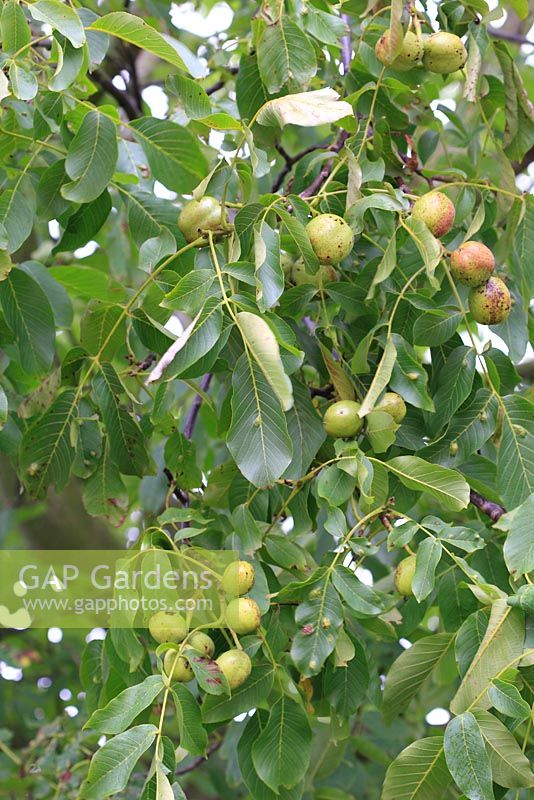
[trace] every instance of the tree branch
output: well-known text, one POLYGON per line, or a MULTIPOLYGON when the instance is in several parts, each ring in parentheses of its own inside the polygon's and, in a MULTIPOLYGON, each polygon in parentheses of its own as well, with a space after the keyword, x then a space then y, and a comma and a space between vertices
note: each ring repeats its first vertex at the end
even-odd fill
POLYGON ((200 756, 194 759, 191 763, 183 767, 179 767, 174 771, 177 776, 186 774, 194 770, 199 766, 205 762, 209 756, 219 749, 222 744, 222 739, 215 742, 208 748, 206 756, 200 756))
POLYGON ((487 33, 492 37, 522 45, 528 45, 534 47, 534 43, 525 36, 490 27, 487 27, 487 33))
POLYGON ((94 71, 90 77, 96 83, 108 94, 115 98, 120 106, 125 112, 129 120, 134 120, 141 116, 141 110, 135 105, 128 92, 117 88, 108 77, 98 71, 94 71))
MULTIPOLYGON (((334 159, 330 159, 323 167, 319 173, 309 186, 300 193, 300 197, 304 198, 313 197, 326 181, 331 172, 333 167, 334 159)), ((349 135, 347 131, 341 130, 335 143, 328 148, 332 153, 339 153, 349 135)))
MULTIPOLYGON (((185 438, 191 439, 199 412, 202 404, 203 400, 201 395, 196 395, 185 421, 183 430, 185 438)), ((212 380, 212 374, 208 372, 202 379, 200 385, 200 389, 204 392, 208 391, 212 380)))
POLYGON ((478 493, 471 489, 470 494, 470 502, 486 515, 494 522, 498 521, 503 514, 506 513, 506 509, 498 504, 488 500, 478 493))
POLYGON ((285 178, 295 164, 304 157, 314 151, 327 148, 327 143, 322 143, 311 145, 292 156, 288 153, 282 145, 277 143, 275 144, 275 148, 284 159, 286 163, 274 181, 271 188, 271 192, 276 193, 280 188, 285 178))

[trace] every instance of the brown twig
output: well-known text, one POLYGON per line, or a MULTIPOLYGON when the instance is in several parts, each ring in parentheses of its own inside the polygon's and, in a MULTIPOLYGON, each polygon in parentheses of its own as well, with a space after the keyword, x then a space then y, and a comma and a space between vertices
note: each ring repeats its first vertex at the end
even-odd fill
POLYGON ((177 776, 186 774, 192 771, 206 761, 208 757, 218 750, 222 743, 222 739, 215 742, 209 746, 205 758, 204 756, 200 756, 194 759, 191 763, 183 767, 179 767, 174 771, 177 776))
POLYGON ((470 503, 477 507, 480 511, 486 515, 494 522, 498 521, 503 514, 506 513, 506 509, 498 504, 488 500, 478 493, 471 489, 470 494, 470 503))
POLYGON ((275 144, 275 148, 284 159, 285 160, 285 164, 272 184, 271 191, 274 193, 280 189, 285 178, 295 164, 307 155, 315 151, 327 148, 326 143, 318 143, 320 144, 310 145, 292 156, 289 154, 281 144, 275 144))
POLYGON ((91 80, 98 85, 108 94, 116 99, 118 104, 125 112, 129 120, 134 120, 141 116, 141 110, 135 104, 127 91, 122 90, 116 87, 110 79, 98 71, 91 73, 91 80))
MULTIPOLYGON (((326 181, 332 170, 334 159, 330 159, 323 167, 319 173, 309 186, 300 193, 300 197, 305 198, 314 196, 326 181)), ((349 135, 347 131, 341 130, 334 144, 333 144, 327 149, 334 153, 339 153, 349 135)))
MULTIPOLYGON (((185 438, 191 439, 196 422, 203 400, 201 395, 197 394, 194 399, 191 407, 185 421, 183 430, 185 438)), ((200 389, 204 392, 208 391, 212 380, 212 374, 208 372, 202 379, 200 385, 200 389)))
POLYGON ((492 28, 493 27, 487 27, 487 33, 492 37, 503 40, 508 41, 521 45, 528 45, 534 47, 534 42, 533 42, 523 35, 492 28))

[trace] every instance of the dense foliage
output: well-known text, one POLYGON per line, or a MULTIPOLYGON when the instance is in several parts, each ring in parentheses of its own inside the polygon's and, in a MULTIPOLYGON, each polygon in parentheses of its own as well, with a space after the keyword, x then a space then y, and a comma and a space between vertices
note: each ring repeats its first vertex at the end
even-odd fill
MULTIPOLYGON (((491 29, 503 9, 489 10, 485 0, 449 0, 431 8, 350 0, 265 0, 260 5, 228 0, 234 16, 226 33, 205 38, 173 28, 165 0, 6 1, 1 10, 0 378, 1 534, 4 546, 26 546, 25 527, 37 515, 38 546, 84 548, 110 545, 109 531, 136 523, 141 532, 133 546, 231 548, 254 565, 250 624, 236 617, 231 630, 211 631, 202 657, 180 661, 179 682, 169 682, 161 666, 165 651, 146 630, 114 630, 80 648, 86 634, 67 633, 60 652, 35 632, 3 632, 0 657, 25 669, 23 684, 1 682, 0 776, 3 796, 41 798, 194 798, 428 800, 451 798, 526 800, 532 788, 534 669, 534 404, 524 357, 534 333, 534 201, 523 189, 534 146, 534 112, 528 97, 533 78, 520 45, 529 26, 527 0, 504 3, 515 29, 491 29), (78 717, 66 720, 57 701, 32 686, 43 673, 80 691, 78 717), (151 114, 146 87, 156 87, 169 109, 151 114), (427 714, 437 706, 450 712, 437 726, 427 714), (62 515, 71 525, 60 537, 62 515)), ((214 3, 197 4, 205 17, 214 3)))

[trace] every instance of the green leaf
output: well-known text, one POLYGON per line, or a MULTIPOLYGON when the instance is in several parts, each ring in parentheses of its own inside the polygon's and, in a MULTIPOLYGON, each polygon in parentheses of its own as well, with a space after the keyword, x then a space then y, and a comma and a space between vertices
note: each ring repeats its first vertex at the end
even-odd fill
POLYGON ((31 40, 31 32, 26 17, 22 8, 16 0, 6 0, 3 6, 0 18, 0 32, 2 44, 2 50, 5 55, 13 55, 27 45, 31 40))
POLYGON ((471 713, 466 712, 450 721, 446 729, 444 739, 444 747, 446 763, 457 786, 470 800, 494 800, 491 766, 482 735, 476 719, 471 713))
POLYGON ((397 359, 394 365, 389 387, 400 394, 406 402, 416 407, 430 412, 434 411, 434 404, 427 390, 428 378, 427 372, 418 359, 416 354, 412 347, 399 334, 393 334, 392 338, 397 352, 397 359))
POLYGON ((129 728, 137 716, 145 709, 150 707, 164 687, 163 681, 160 675, 153 675, 146 678, 142 683, 129 687, 110 700, 107 705, 93 713, 84 727, 106 734, 118 734, 129 728))
POLYGON ((37 79, 33 73, 25 69, 14 61, 9 68, 9 78, 13 94, 19 99, 28 101, 33 99, 37 95, 38 89, 38 84, 37 79))
POLYGON ((304 476, 308 470, 319 449, 325 440, 326 436, 321 418, 311 401, 310 394, 307 386, 299 380, 293 379, 293 391, 294 403, 287 416, 287 424, 289 436, 293 444, 293 454, 291 462, 285 472, 284 477, 289 479, 296 480, 304 476))
POLYGON ((7 324, 13 333, 17 342, 21 368, 31 375, 42 375, 50 368, 55 352, 55 330, 53 313, 45 293, 38 283, 23 270, 14 268, 0 284, 0 301, 7 324))
POLYGON ((357 616, 365 617, 376 616, 384 612, 380 597, 374 590, 361 582, 354 572, 345 566, 339 564, 334 568, 333 579, 333 584, 346 604, 355 612, 357 616))
POLYGON ((103 360, 111 359, 124 342, 125 334, 125 322, 123 308, 118 305, 107 304, 97 301, 89 304, 80 322, 80 342, 83 348, 91 355, 97 356, 103 360))
POLYGON ((8 416, 8 401, 4 390, 0 384, 0 432, 5 424, 7 420, 8 416))
POLYGON ((462 346, 453 350, 447 359, 439 374, 439 381, 438 388, 433 398, 436 410, 432 420, 432 428, 436 431, 445 423, 449 421, 452 416, 468 397, 471 391, 475 374, 476 357, 474 351, 470 348, 462 346))
POLYGON ((410 702, 433 671, 447 656, 454 642, 454 635, 450 633, 440 633, 421 638, 399 656, 390 669, 386 677, 383 696, 383 713, 386 721, 390 721, 407 709, 410 702))
POLYGON ((404 749, 391 764, 387 771, 382 793, 381 800, 439 800, 444 795, 452 780, 446 765, 442 736, 432 736, 414 742, 404 749))
POLYGON ((270 94, 276 93, 291 80, 300 86, 308 83, 315 74, 317 69, 317 63, 314 49, 308 38, 294 22, 284 15, 279 21, 265 27, 258 44, 258 65, 261 78, 270 94))
POLYGON ((202 704, 202 717, 207 724, 218 723, 233 719, 236 716, 259 706, 265 701, 272 688, 274 680, 274 673, 272 665, 260 665, 253 668, 251 675, 242 685, 233 691, 231 696, 221 695, 206 695, 202 704))
POLYGON ((390 414, 376 408, 368 414, 366 418, 366 434, 375 453, 382 453, 388 450, 390 446, 394 443, 399 426, 394 420, 390 414))
POLYGON ((436 347, 448 341, 454 334, 462 318, 460 312, 451 313, 440 309, 433 309, 422 313, 416 320, 413 329, 413 340, 415 345, 429 347, 436 347))
POLYGON ((190 755, 204 755, 206 751, 208 740, 207 732, 203 726, 200 706, 189 690, 189 689, 176 683, 172 689, 173 696, 177 714, 180 739, 180 746, 186 749, 190 755))
POLYGON ((393 369, 397 359, 397 353, 393 338, 388 338, 383 353, 369 389, 362 403, 358 413, 362 418, 372 411, 379 397, 390 381, 393 369))
POLYGON ((82 497, 85 510, 92 516, 106 518, 111 525, 120 526, 125 520, 129 504, 128 493, 122 479, 118 468, 111 458, 109 444, 105 448, 101 459, 95 471, 87 479, 84 484, 82 497))
POLYGON ((190 441, 179 431, 174 431, 166 441, 164 451, 165 465, 172 472, 178 486, 186 490, 190 490, 195 488, 199 488, 202 484, 202 473, 196 462, 196 452, 195 445, 190 441))
POLYGON ((456 471, 426 462, 416 456, 400 456, 384 463, 384 467, 395 474, 408 488, 427 493, 439 501, 444 508, 458 511, 468 506, 470 491, 469 486, 463 477, 456 471))
POLYGON ((77 78, 84 64, 85 54, 84 48, 75 48, 70 42, 65 41, 62 47, 57 41, 53 44, 57 52, 57 66, 53 76, 50 79, 48 85, 51 90, 57 92, 63 91, 71 85, 77 78))
POLYGON ((498 711, 503 714, 521 722, 531 717, 531 709, 528 703, 523 699, 515 685, 506 681, 498 679, 494 679, 492 684, 488 690, 488 697, 493 707, 498 711))
POLYGON ((103 363, 93 382, 95 392, 109 439, 111 457, 123 474, 142 476, 146 470, 148 459, 144 444, 144 437, 135 419, 120 404, 120 397, 123 393, 124 389, 113 366, 109 363, 103 363))
POLYGON ((95 236, 104 224, 110 213, 112 206, 110 193, 106 190, 92 202, 84 204, 68 218, 64 232, 59 242, 53 249, 53 253, 68 251, 72 251, 84 245, 95 236))
POLYGON ((5 190, 0 197, 0 225, 4 228, 7 235, 7 251, 12 253, 19 249, 29 236, 33 228, 35 213, 35 193, 28 179, 21 174, 13 188, 5 190))
POLYGON ((488 712, 480 709, 474 709, 473 714, 477 721, 485 741, 486 749, 490 758, 493 780, 501 786, 510 788, 534 787, 534 776, 529 759, 523 752, 512 734, 501 721, 488 712))
POLYGON ((329 655, 333 652, 337 638, 337 633, 343 622, 343 610, 337 593, 331 585, 329 572, 325 574, 316 585, 314 595, 303 602, 298 606, 295 615, 295 619, 298 629, 291 646, 291 656, 301 675, 308 677, 318 674, 329 655))
POLYGON ((534 570, 534 543, 532 535, 532 522, 534 511, 534 494, 532 494, 522 505, 504 515, 498 520, 497 527, 501 530, 507 531, 508 535, 504 544, 504 558, 509 571, 513 575, 526 575, 534 570))
POLYGON ((354 203, 347 212, 347 221, 355 235, 361 234, 365 229, 366 225, 364 217, 366 212, 371 208, 386 211, 395 212, 399 212, 403 210, 403 203, 397 198, 390 195, 382 194, 373 194, 362 198, 354 203))
POLYGON ((68 268, 62 266, 52 267, 47 270, 50 275, 63 286, 64 286, 71 295, 76 295, 86 299, 95 299, 105 301, 110 301, 112 294, 108 276, 99 270, 91 267, 80 267, 69 264, 68 268))
POLYGON ((492 606, 489 623, 483 639, 464 676, 461 684, 450 706, 453 713, 458 714, 475 705, 485 710, 491 705, 487 693, 494 678, 510 664, 516 663, 523 651, 525 628, 523 612, 518 608, 511 608, 504 599, 495 601, 492 606))
POLYGON ((525 199, 525 211, 523 219, 515 237, 515 248, 517 255, 520 274, 523 278, 526 284, 528 292, 530 296, 534 295, 534 264, 528 254, 533 253, 534 243, 534 198, 529 195, 525 199))
POLYGON ((20 264, 20 269, 30 276, 33 280, 37 282, 44 292, 50 304, 53 313, 55 324, 58 328, 68 328, 72 325, 73 319, 73 309, 72 304, 65 289, 51 276, 49 269, 39 262, 35 261, 25 261, 20 264))
POLYGON ((354 655, 345 666, 340 666, 327 671, 324 678, 324 692, 331 704, 339 713, 345 717, 355 713, 364 699, 368 689, 370 680, 369 669, 363 645, 355 639, 349 639, 354 648, 354 655))
POLYGON ((276 792, 282 787, 293 788, 303 777, 309 765, 312 734, 307 717, 301 706, 283 694, 272 706, 267 724, 253 744, 252 755, 254 766, 260 779, 276 792))
POLYGON ((254 225, 254 245, 256 292, 256 298, 259 309, 263 312, 276 305, 284 289, 284 276, 280 262, 280 240, 278 231, 273 230, 263 218, 254 225))
POLYGON ((507 508, 511 510, 522 503, 534 490, 534 405, 525 398, 518 395, 510 395, 503 399, 502 414, 502 435, 497 460, 497 483, 500 494, 507 508))
POLYGON ((71 442, 71 427, 77 415, 76 396, 74 392, 69 390, 62 393, 51 405, 44 414, 27 429, 22 440, 20 456, 20 470, 22 479, 31 495, 37 497, 43 496, 50 485, 54 483, 57 491, 63 489, 69 480, 71 467, 75 456, 75 451, 71 442))
POLYGON ((397 265, 396 231, 389 241, 374 274, 372 282, 366 299, 372 299, 374 296, 374 288, 388 278, 392 273, 397 265))
POLYGON ((67 38, 76 49, 82 47, 86 40, 85 32, 80 18, 74 8, 58 0, 38 0, 38 2, 29 4, 28 8, 33 18, 38 21, 43 22, 49 25, 67 38))
POLYGON ((200 119, 209 115, 211 111, 211 105, 209 97, 197 81, 182 75, 172 75, 167 82, 167 86, 170 92, 177 95, 182 102, 185 112, 190 119, 200 119))
POLYGON ((275 393, 285 411, 293 407, 293 395, 291 382, 284 370, 280 355, 279 345, 271 329, 260 316, 249 312, 238 312, 237 317, 237 323, 247 351, 252 357, 275 393))
POLYGON ((215 660, 200 655, 197 651, 186 648, 184 653, 192 668, 196 679, 201 689, 207 693, 213 695, 229 694, 229 689, 227 681, 219 666, 215 660))
POLYGON ((435 580, 435 572, 442 555, 442 546, 439 540, 428 538, 421 542, 417 550, 416 563, 416 567, 412 585, 413 593, 417 601, 420 602, 430 595, 434 588, 435 580))
POLYGON ((428 277, 432 279, 436 268, 440 262, 442 255, 442 247, 439 241, 432 234, 424 222, 417 218, 411 217, 404 223, 420 254, 426 268, 428 277))
POLYGON ((317 483, 317 494, 326 500, 331 507, 338 507, 346 503, 354 492, 356 487, 356 478, 343 470, 334 463, 321 471, 317 483))
POLYGON ((88 774, 80 789, 80 800, 103 800, 109 796, 123 790, 127 784, 135 764, 154 742, 157 731, 155 725, 139 725, 113 738, 97 751, 92 759, 88 774))
POLYGON ((170 37, 166 37, 157 31, 138 16, 122 11, 109 13, 91 24, 90 29, 106 33, 153 54, 158 58, 184 71, 189 72, 184 62, 171 42, 173 41, 170 37))
POLYGON ((162 120, 150 117, 133 120, 131 124, 134 135, 141 145, 147 156, 154 178, 164 184, 168 189, 176 191, 182 194, 192 191, 197 185, 208 173, 208 164, 196 138, 185 128, 169 120, 162 120))
POLYGON ((118 154, 117 139, 115 124, 107 117, 98 111, 91 111, 86 114, 78 131, 69 146, 65 163, 65 169, 72 182, 64 184, 61 190, 62 196, 68 200, 79 203, 86 203, 97 199, 107 187, 114 172, 118 154))
POLYGON ((243 54, 240 60, 239 69, 236 80, 236 99, 238 108, 242 119, 251 120, 254 115, 269 98, 269 96, 259 72, 257 56, 253 55, 243 54))

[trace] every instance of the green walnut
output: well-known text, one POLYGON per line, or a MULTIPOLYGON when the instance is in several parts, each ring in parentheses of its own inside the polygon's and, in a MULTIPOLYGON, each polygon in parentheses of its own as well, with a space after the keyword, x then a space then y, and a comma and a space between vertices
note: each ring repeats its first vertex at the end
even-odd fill
POLYGON ((186 621, 179 613, 161 611, 154 614, 150 619, 148 625, 149 631, 154 639, 159 643, 170 642, 178 643, 184 640, 188 632, 188 626, 186 621))
POLYGON ((197 631, 188 638, 187 645, 192 649, 209 658, 213 656, 215 649, 215 645, 210 636, 200 631, 197 631))
POLYGON ((375 52, 376 56, 381 63, 398 71, 407 71, 415 67, 420 65, 423 54, 423 42, 413 32, 409 31, 405 34, 401 50, 392 62, 388 60, 390 49, 390 33, 388 29, 380 38, 375 45, 375 52))
POLYGON ((510 293, 505 283, 499 277, 491 277, 486 283, 481 286, 471 289, 469 293, 468 300, 469 308, 474 319, 478 323, 488 325, 495 325, 504 322, 508 317, 511 311, 512 301, 510 293))
POLYGON ((236 633, 240 635, 250 634, 256 631, 260 625, 261 621, 261 614, 260 609, 256 601, 251 598, 240 598, 242 597, 231 600, 226 609, 225 619, 227 627, 231 629, 236 633))
POLYGON ((346 400, 342 400, 334 403, 329 406, 324 414, 323 421, 324 427, 327 435, 337 438, 353 437, 360 431, 363 425, 363 420, 359 417, 360 404, 354 401, 346 400))
POLYGON ((460 38, 454 34, 446 32, 438 32, 428 37, 424 43, 423 62, 423 66, 430 71, 441 74, 450 74, 460 69, 465 65, 467 58, 467 52, 460 38))
POLYGON ((313 249, 320 263, 325 264, 336 264, 343 260, 351 252, 354 242, 354 238, 351 228, 343 218, 334 214, 327 213, 316 216, 307 224, 307 232, 313 249))
POLYGON ((231 689, 235 689, 244 683, 249 676, 252 668, 251 661, 247 653, 242 650, 234 649, 224 652, 215 660, 221 671, 226 678, 231 689))
POLYGON ((416 555, 411 555, 400 562, 396 568, 395 577, 395 588, 403 596, 408 597, 413 595, 412 584, 416 566, 416 555))
POLYGON ((178 226, 187 242, 191 242, 201 237, 207 231, 220 231, 227 223, 227 218, 226 213, 222 214, 222 207, 220 202, 216 198, 208 196, 204 196, 200 201, 192 200, 185 205, 180 213, 178 220, 178 226))
POLYGON ((401 396, 394 392, 386 392, 380 401, 376 406, 376 409, 382 411, 389 413, 397 424, 401 423, 406 415, 407 411, 405 402, 401 396))
POLYGON ((495 259, 491 250, 482 243, 475 241, 466 241, 455 250, 450 255, 451 272, 456 280, 472 288, 480 286, 486 282, 491 276, 495 267, 495 259))
POLYGON ((455 217, 455 207, 451 200, 444 194, 438 191, 432 191, 418 198, 415 202, 412 209, 412 217, 422 220, 434 236, 439 238, 449 232, 453 226, 455 217))
POLYGON ((307 271, 303 260, 299 259, 294 264, 291 271, 292 282, 297 286, 309 284, 318 288, 327 283, 336 281, 340 278, 334 267, 328 264, 321 264, 317 273, 310 273, 307 271))
POLYGON ((228 595, 239 596, 246 594, 252 588, 255 578, 255 572, 254 568, 249 562, 240 560, 230 563, 226 568, 222 577, 222 586, 224 590, 228 595))
POLYGON ((169 650, 165 653, 163 665, 164 672, 171 680, 181 682, 187 682, 193 679, 194 673, 187 659, 182 656, 177 656, 177 652, 173 650, 169 650))

